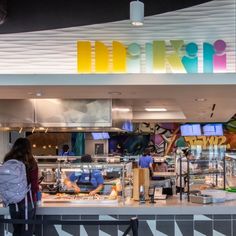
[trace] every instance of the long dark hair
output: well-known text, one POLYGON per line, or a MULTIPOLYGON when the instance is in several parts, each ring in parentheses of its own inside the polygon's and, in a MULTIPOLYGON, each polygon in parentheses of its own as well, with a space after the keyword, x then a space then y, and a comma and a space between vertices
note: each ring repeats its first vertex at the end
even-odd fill
POLYGON ((6 155, 4 159, 4 162, 9 161, 7 160, 15 159, 24 163, 28 169, 33 169, 37 164, 32 154, 31 146, 30 141, 26 138, 18 138, 13 145, 11 149, 6 155))
POLYGON ((81 162, 84 163, 91 163, 92 162, 92 158, 91 155, 87 154, 83 155, 81 158, 81 162))

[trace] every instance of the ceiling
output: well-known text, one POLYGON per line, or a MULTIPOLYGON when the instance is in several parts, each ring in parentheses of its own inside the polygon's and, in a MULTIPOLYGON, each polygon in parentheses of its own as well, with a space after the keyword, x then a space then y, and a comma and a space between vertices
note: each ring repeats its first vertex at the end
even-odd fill
POLYGON ((153 74, 149 75, 140 74, 120 75, 92 75, 88 76, 68 75, 18 75, 14 76, 10 75, 0 75, 0 99, 49 98, 76 99, 113 99, 113 107, 127 107, 132 109, 133 113, 133 119, 137 122, 141 121, 166 122, 226 122, 234 115, 235 111, 236 97, 234 96, 236 89, 236 79, 234 74, 212 74, 204 75, 200 74, 196 75, 179 75, 167 74, 157 77, 153 74), (147 112, 143 109, 147 107, 163 107, 167 109, 167 112, 147 112), (18 86, 13 85, 19 82, 19 77, 25 78, 20 80, 22 85, 18 86), (88 85, 97 80, 98 85, 88 85), (195 101, 200 98, 206 101, 195 101), (57 86, 53 85, 54 81, 57 81, 57 86), (45 80, 47 80, 48 85, 45 85, 45 80), (206 80, 203 84, 203 77, 206 80), (123 84, 126 80, 126 85, 123 84))
MULTIPOLYGON (((143 28, 133 28, 128 21, 129 1, 101 1, 72 1, 68 4, 61 0, 53 1, 39 1, 35 2, 28 0, 19 1, 11 0, 8 4, 8 15, 7 20, 0 28, 0 99, 48 98, 77 99, 112 99, 114 107, 128 107, 132 109, 133 115, 132 119, 136 122, 146 121, 155 122, 227 122, 235 113, 236 96, 234 96, 236 89, 235 62, 235 0, 224 0, 206 1, 202 0, 182 1, 171 0, 161 1, 152 0, 145 1, 145 24, 143 28), (76 69, 76 51, 75 47, 77 39, 86 40, 99 40, 109 43, 115 39, 128 43, 134 41, 143 45, 147 42, 157 39, 168 40, 174 38, 179 38, 189 41, 193 40, 201 45, 204 40, 213 41, 222 37, 228 44, 228 74, 206 75, 202 74, 180 75, 167 74, 163 75, 145 74, 78 75, 76 69), (147 107, 165 107, 167 112, 147 112, 143 110, 147 107), (196 99, 205 99, 202 102, 196 99), (91 5, 95 10, 91 9, 91 5)), ((146 63, 142 61, 142 66, 146 63)))
MULTIPOLYGON (((131 0, 114 1, 108 0, 65 0, 49 0, 51 1, 43 0, 6 0, 7 4, 7 20, 0 28, 0 34, 9 33, 27 32, 32 31, 55 29, 77 26, 81 26, 111 22, 125 20, 129 19, 129 4, 131 0)), ((145 5, 145 16, 155 15, 173 11, 193 6, 207 2, 211 0, 167 0, 163 1, 149 0, 142 0, 145 5)), ((6 1, 2 1, 1 5, 6 1)))

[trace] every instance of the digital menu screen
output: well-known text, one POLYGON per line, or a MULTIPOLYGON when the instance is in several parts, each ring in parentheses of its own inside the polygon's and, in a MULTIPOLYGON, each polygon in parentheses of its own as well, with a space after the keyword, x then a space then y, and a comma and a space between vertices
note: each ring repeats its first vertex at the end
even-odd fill
POLYGON ((106 132, 102 132, 104 133, 92 133, 92 136, 94 140, 96 140, 109 139, 110 137, 108 133, 106 132))
POLYGON ((203 135, 206 136, 223 136, 223 128, 222 124, 207 124, 202 127, 203 131, 203 135))
POLYGON ((181 125, 180 128, 181 132, 181 136, 199 136, 203 135, 201 133, 201 128, 200 124, 184 124, 186 125, 181 125))

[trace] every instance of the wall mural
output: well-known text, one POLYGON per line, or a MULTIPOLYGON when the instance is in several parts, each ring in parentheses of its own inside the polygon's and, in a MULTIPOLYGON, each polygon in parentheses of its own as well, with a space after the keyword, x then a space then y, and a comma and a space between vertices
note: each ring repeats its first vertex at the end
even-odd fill
POLYGON ((175 141, 179 135, 178 136, 179 128, 179 124, 171 123, 161 123, 163 124, 155 123, 146 123, 144 122, 139 125, 138 132, 151 133, 150 135, 150 139, 147 147, 150 148, 151 151, 156 153, 160 156, 168 155, 172 150, 175 144, 175 141))
POLYGON ((162 156, 170 154, 175 146, 183 146, 200 145, 204 148, 206 148, 213 145, 224 146, 228 149, 236 149, 236 114, 230 121, 224 124, 224 136, 188 136, 184 137, 180 136, 179 124, 165 123, 161 124, 155 123, 157 124, 144 123, 140 124, 138 132, 147 132, 151 133, 149 142, 148 146, 152 151, 156 153, 160 156, 162 156))
POLYGON ((137 155, 142 154, 144 150, 148 145, 150 139, 150 135, 148 134, 145 135, 141 134, 119 134, 115 133, 110 135, 109 146, 109 153, 113 153, 125 155, 127 154, 130 155, 137 155))
POLYGON ((228 122, 224 124, 224 135, 226 136, 228 145, 229 145, 230 149, 236 149, 236 113, 228 122))

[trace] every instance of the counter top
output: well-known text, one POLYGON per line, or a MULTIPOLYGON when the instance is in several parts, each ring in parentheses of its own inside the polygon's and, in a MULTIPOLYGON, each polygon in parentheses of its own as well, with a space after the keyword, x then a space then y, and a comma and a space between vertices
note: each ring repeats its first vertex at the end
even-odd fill
MULTIPOLYGON (((178 197, 174 196, 166 200, 156 200, 156 204, 149 204, 148 201, 144 204, 138 204, 140 202, 132 201, 128 204, 123 205, 122 203, 112 206, 100 205, 83 205, 67 203, 42 203, 42 205, 38 207, 37 212, 38 215, 154 215, 164 215, 193 214, 197 215, 204 214, 235 214, 236 210, 236 200, 232 201, 227 201, 223 203, 209 204, 206 205, 191 203, 184 199, 181 202, 178 197)), ((6 208, 0 207, 0 215, 8 214, 8 209, 6 208)))
POLYGON ((174 172, 153 172, 153 177, 176 177, 176 173, 174 172))

